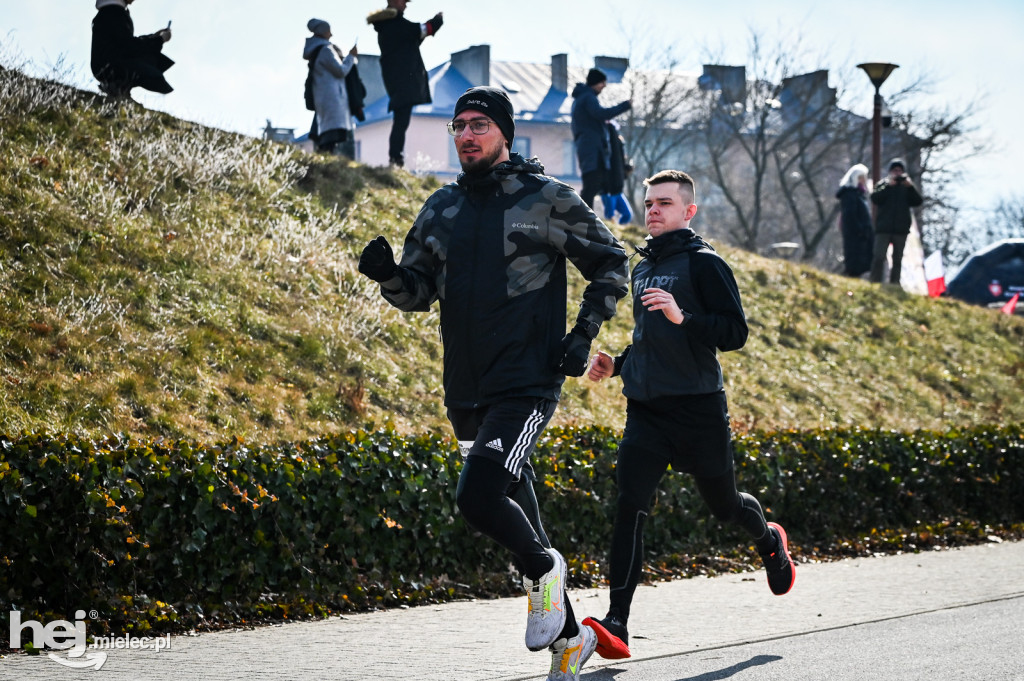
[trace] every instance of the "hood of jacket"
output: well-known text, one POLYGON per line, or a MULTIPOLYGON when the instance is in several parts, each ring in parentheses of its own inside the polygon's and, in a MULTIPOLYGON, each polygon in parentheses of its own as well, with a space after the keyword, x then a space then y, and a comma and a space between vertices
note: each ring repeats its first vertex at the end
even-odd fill
POLYGON ((656 237, 648 237, 645 246, 637 248, 637 252, 643 257, 653 262, 685 251, 707 250, 714 251, 714 248, 699 236, 691 229, 687 227, 662 234, 656 237))
POLYGON ((536 174, 541 175, 545 171, 538 158, 524 159, 519 153, 511 152, 509 160, 496 165, 482 173, 460 173, 456 180, 459 185, 467 189, 477 189, 499 183, 510 176, 522 173, 536 174))
POLYGON ((388 7, 383 9, 372 12, 367 16, 367 24, 373 24, 392 19, 401 15, 400 14, 397 9, 388 7))
POLYGON ((329 40, 320 36, 311 36, 306 38, 303 53, 303 58, 307 60, 311 58, 313 52, 317 47, 329 45, 330 44, 329 40))
POLYGON ((101 9, 107 6, 117 6, 127 10, 127 5, 125 0, 96 0, 95 6, 97 10, 101 9))
POLYGON ((578 98, 583 95, 589 91, 596 95, 596 94, 592 88, 584 83, 578 81, 575 85, 572 91, 571 96, 574 98, 578 98))

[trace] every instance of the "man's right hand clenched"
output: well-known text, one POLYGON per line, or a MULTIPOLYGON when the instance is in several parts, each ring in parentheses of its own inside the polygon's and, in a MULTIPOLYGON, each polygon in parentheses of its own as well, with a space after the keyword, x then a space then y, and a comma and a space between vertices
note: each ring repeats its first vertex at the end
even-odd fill
POLYGON ((386 281, 395 276, 397 269, 392 248, 385 236, 379 235, 364 247, 359 260, 358 271, 378 283, 386 281))

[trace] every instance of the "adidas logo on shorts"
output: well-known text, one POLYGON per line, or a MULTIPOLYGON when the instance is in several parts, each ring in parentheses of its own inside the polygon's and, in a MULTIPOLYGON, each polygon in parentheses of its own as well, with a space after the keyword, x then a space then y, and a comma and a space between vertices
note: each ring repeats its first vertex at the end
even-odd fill
POLYGON ((485 446, 487 447, 503 453, 503 448, 500 437, 489 442, 485 446))

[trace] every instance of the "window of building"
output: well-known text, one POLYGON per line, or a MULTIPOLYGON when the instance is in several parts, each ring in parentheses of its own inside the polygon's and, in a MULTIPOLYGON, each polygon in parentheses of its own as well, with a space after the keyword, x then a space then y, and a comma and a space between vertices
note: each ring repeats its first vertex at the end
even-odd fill
POLYGON ((461 165, 456 148, 455 139, 452 137, 449 146, 449 155, 448 162, 449 168, 457 169, 461 170, 461 165))
POLYGON ((529 159, 531 156, 531 140, 527 137, 515 137, 513 141, 512 151, 519 154, 524 158, 529 159))

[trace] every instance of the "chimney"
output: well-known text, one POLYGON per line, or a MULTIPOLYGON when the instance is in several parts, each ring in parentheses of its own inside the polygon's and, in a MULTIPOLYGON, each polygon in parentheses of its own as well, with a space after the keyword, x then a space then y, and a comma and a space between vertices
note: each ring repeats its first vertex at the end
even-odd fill
POLYGON ((703 65, 703 75, 698 80, 701 89, 708 90, 721 90, 721 101, 728 104, 745 102, 746 94, 745 66, 703 65))
POLYGON ((476 45, 455 53, 451 53, 451 65, 469 81, 472 86, 485 86, 490 85, 490 45, 476 45))
POLYGON ((836 89, 828 87, 828 70, 820 70, 783 79, 779 98, 784 108, 797 105, 803 111, 808 113, 832 106, 836 100, 836 89))
POLYGON ((556 91, 561 92, 568 92, 568 56, 565 52, 560 54, 552 55, 551 60, 551 88, 556 91))
POLYGON ((595 67, 602 71, 607 75, 608 83, 621 83, 629 64, 628 58, 604 56, 595 56, 595 67))

